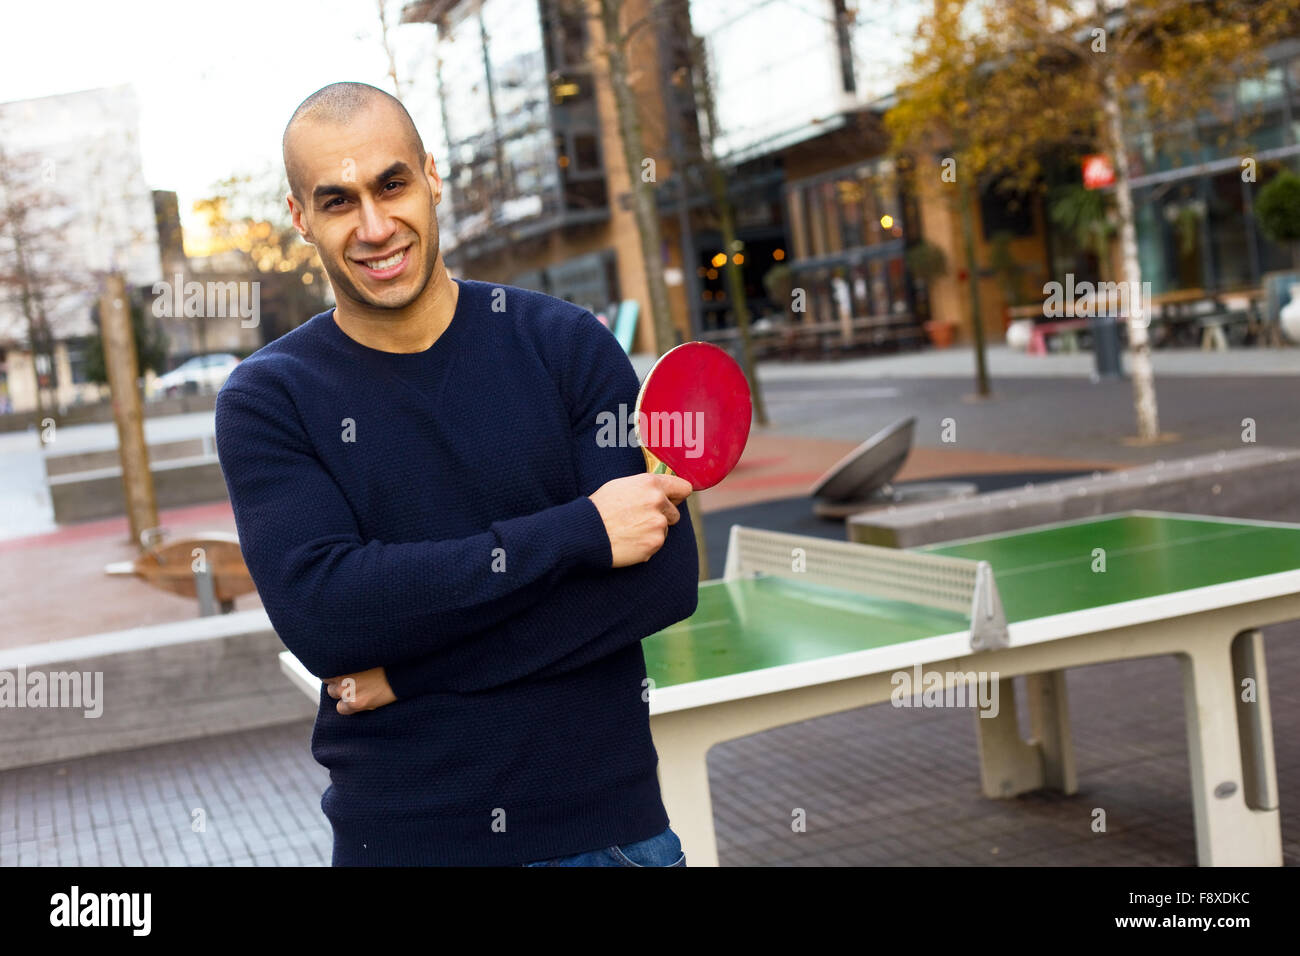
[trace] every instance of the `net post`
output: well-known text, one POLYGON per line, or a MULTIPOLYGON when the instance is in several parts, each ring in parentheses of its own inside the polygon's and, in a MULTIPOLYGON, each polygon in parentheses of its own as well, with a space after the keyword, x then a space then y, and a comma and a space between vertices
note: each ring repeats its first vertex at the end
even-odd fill
POLYGON ((724 580, 735 580, 741 576, 740 534, 742 529, 740 525, 733 524, 730 529, 723 574, 724 580))
POLYGON ((1009 646, 1009 636, 1005 614, 990 563, 980 560, 977 564, 971 611, 971 647, 972 651, 987 650, 1009 646))

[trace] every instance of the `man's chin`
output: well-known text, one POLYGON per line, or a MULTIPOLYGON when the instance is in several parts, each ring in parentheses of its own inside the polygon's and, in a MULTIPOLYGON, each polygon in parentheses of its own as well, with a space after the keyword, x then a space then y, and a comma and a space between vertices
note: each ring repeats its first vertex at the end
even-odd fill
POLYGON ((416 301, 419 293, 408 290, 392 290, 380 295, 358 286, 357 290, 359 297, 364 305, 374 309, 399 310, 406 308, 416 301))
POLYGON ((350 284, 357 299, 366 306, 379 309, 401 309, 407 307, 419 297, 422 287, 410 277, 403 277, 406 281, 379 284, 371 282, 364 277, 353 275, 350 284))

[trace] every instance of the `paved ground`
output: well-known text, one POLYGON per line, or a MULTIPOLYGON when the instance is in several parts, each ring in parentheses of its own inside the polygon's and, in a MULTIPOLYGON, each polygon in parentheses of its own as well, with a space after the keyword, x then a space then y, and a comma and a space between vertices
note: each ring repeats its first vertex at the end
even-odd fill
POLYGON ((991 399, 970 401, 971 383, 955 378, 898 379, 886 388, 837 379, 775 381, 764 386, 770 413, 778 428, 797 435, 860 441, 875 430, 901 418, 916 417, 915 445, 994 453, 1069 456, 1077 458, 1138 464, 1246 447, 1246 440, 1283 447, 1300 446, 1300 418, 1295 412, 1300 380, 1281 376, 1253 378, 1221 376, 1211 378, 1171 377, 1158 382, 1161 431, 1177 433, 1179 439, 1164 445, 1135 446, 1116 439, 1136 435, 1131 383, 1113 380, 1092 383, 1084 378, 1064 378, 1047 383, 1040 379, 997 380, 991 399))
MULTIPOLYGON (((1081 792, 1071 797, 1044 793, 999 802, 980 797, 972 712, 954 709, 897 709, 885 704, 832 715, 719 745, 710 752, 710 777, 722 865, 1136 865, 1191 866, 1196 862, 1179 667, 1171 658, 1078 668, 1068 675, 1081 792), (806 810, 807 832, 791 831, 794 809, 806 810), (1106 811, 1106 833, 1090 829, 1096 808, 1106 811)), ((310 722, 0 772, 0 865, 328 865, 332 836, 318 803, 328 775, 309 755, 310 722), (205 832, 191 830, 196 809, 203 812, 205 832)), ((1280 784, 1285 863, 1300 866, 1300 739, 1282 729, 1300 726, 1300 623, 1266 630, 1280 784)))

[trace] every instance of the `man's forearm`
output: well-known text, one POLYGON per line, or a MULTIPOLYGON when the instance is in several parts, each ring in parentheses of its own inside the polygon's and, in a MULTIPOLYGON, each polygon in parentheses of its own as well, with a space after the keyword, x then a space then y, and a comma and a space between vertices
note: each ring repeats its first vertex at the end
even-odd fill
POLYGON ((573 573, 556 582, 545 599, 513 615, 499 625, 457 645, 407 661, 384 665, 389 683, 398 700, 437 691, 474 692, 526 677, 542 678, 565 672, 623 649, 693 613, 698 601, 698 561, 694 534, 686 507, 681 507, 682 520, 669 530, 664 546, 648 562, 630 567, 573 573))

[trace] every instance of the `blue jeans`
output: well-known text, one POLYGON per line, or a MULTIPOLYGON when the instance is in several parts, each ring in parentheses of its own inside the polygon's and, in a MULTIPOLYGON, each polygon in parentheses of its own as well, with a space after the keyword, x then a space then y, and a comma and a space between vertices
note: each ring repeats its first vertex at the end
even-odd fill
POLYGON ((549 866, 578 867, 601 866, 662 867, 687 866, 678 836, 669 828, 646 840, 629 844, 618 845, 565 857, 526 863, 525 866, 549 866))

